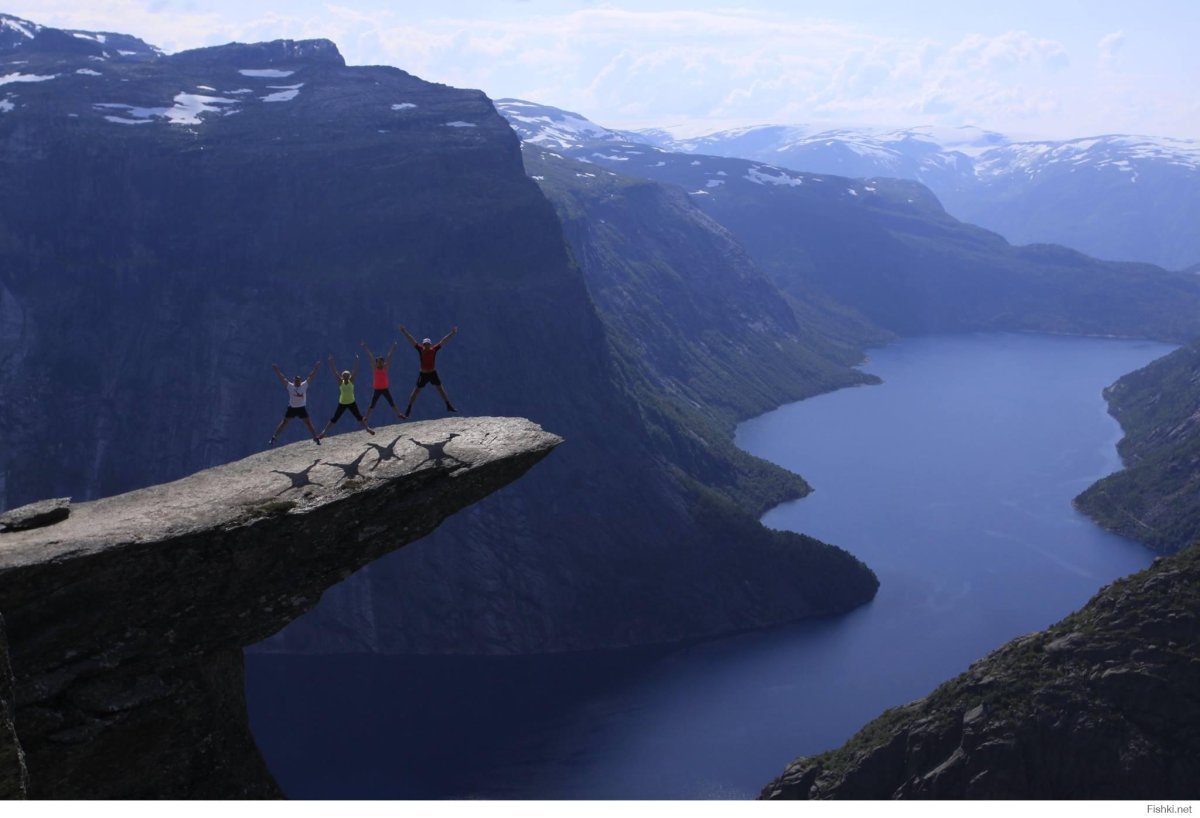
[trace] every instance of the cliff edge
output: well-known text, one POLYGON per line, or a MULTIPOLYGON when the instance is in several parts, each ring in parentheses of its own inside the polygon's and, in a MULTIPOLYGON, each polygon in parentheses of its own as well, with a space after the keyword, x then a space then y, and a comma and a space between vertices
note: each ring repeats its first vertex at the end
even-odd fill
POLYGON ((1104 587, 1085 607, 1046 630, 1014 639, 920 701, 891 709, 857 733, 839 750, 795 760, 760 796, 766 799, 877 799, 900 798, 979 799, 1195 799, 1200 778, 1200 544, 1171 557, 1159 557, 1150 568, 1104 587))
POLYGON ((11 683, 0 661, 0 796, 47 798, 242 798, 280 795, 247 728, 241 648, 266 638, 315 605, 324 591, 375 559, 431 532, 447 517, 517 479, 562 441, 526 419, 457 418, 378 428, 375 437, 360 432, 284 446, 175 481, 69 508, 69 517, 37 527, 0 533, 0 608, 7 637, 11 683))

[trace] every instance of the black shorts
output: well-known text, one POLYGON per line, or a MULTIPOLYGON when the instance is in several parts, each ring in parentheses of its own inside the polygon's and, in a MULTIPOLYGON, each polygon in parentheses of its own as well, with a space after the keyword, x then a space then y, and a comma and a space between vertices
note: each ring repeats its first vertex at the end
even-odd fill
POLYGON ((441 382, 437 372, 435 371, 423 372, 425 371, 420 372, 417 380, 416 387, 421 388, 430 383, 436 386, 440 386, 441 382))
POLYGON ((388 388, 383 389, 375 389, 373 395, 369 408, 373 409, 381 396, 395 409, 395 403, 388 388))
POLYGON ((285 413, 285 418, 307 418, 309 417, 306 406, 294 407, 289 406, 285 413))
POLYGON ((330 421, 331 424, 336 423, 343 413, 348 411, 360 421, 363 419, 362 415, 356 403, 346 404, 339 403, 338 407, 330 421))

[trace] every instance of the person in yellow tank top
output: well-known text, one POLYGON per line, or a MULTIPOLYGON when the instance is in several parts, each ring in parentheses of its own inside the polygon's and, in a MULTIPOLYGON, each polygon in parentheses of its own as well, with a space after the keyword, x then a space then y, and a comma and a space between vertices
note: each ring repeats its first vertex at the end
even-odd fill
POLYGON ((339 401, 337 409, 318 437, 324 438, 330 427, 336 423, 345 411, 349 411, 360 423, 368 433, 374 435, 374 431, 367 423, 356 404, 354 392, 354 380, 359 366, 359 357, 356 353, 353 370, 348 370, 338 373, 333 355, 328 355, 328 362, 330 369, 338 383, 339 393, 339 401))

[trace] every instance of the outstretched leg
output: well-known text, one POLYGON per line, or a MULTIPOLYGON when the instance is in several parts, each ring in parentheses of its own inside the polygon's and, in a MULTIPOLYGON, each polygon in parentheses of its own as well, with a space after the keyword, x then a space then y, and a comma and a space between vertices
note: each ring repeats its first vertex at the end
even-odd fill
POLYGON ((437 390, 443 399, 445 403, 447 410, 451 412, 457 412, 457 409, 452 404, 445 390, 440 382, 435 385, 437 390))
POLYGON ((408 417, 412 413, 413 405, 422 388, 421 386, 416 386, 412 391, 409 398, 407 407, 404 413, 404 417, 408 417))
POLYGON ((314 441, 320 446, 321 441, 310 418, 307 415, 302 419, 312 435, 314 441))
POLYGON ((339 403, 337 408, 331 418, 318 436, 318 438, 323 438, 327 433, 330 427, 335 424, 343 413, 347 410, 348 405, 339 403))
POLYGON ((348 410, 355 416, 363 427, 369 434, 373 435, 375 434, 374 430, 370 427, 358 408, 356 403, 346 405, 348 410))
MULTIPOLYGON (((407 415, 401 413, 395 403, 390 393, 390 389, 386 389, 382 391, 382 395, 387 401, 398 418, 402 420, 407 418, 407 415)), ((368 413, 368 419, 369 417, 369 411, 368 413)))
POLYGON ((285 416, 277 426, 272 435, 268 444, 268 446, 272 446, 275 442, 281 432, 286 426, 291 418, 285 416))

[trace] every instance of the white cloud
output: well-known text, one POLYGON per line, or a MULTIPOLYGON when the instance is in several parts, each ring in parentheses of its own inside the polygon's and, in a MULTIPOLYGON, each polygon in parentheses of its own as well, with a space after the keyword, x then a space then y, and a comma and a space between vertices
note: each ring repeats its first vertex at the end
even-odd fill
POLYGON ((1096 44, 1100 57, 1100 64, 1102 68, 1113 70, 1117 68, 1119 56, 1125 42, 1125 36, 1123 31, 1116 31, 1106 35, 1096 44))
POLYGON ((1163 120, 1194 104, 1191 99, 1165 99, 1157 89, 1121 85, 1130 96, 1123 115, 1113 82, 1095 83, 1095 46, 1102 67, 1114 68, 1126 37, 1121 31, 1070 46, 1035 29, 962 34, 882 35, 863 22, 845 23, 803 18, 802 13, 738 9, 640 10, 588 4, 549 14, 547 3, 527 3, 524 15, 455 16, 453 3, 439 16, 408 14, 399 6, 368 12, 354 0, 323 4, 299 3, 296 11, 273 11, 252 3, 236 18, 215 13, 216 3, 157 2, 148 7, 145 0, 36 0, 10 0, 11 12, 54 26, 126 31, 171 51, 229 41, 322 37, 335 41, 350 64, 392 64, 431 81, 485 90, 489 95, 523 97, 575 110, 613 127, 702 121, 738 122, 839 120, 885 124, 975 124, 1002 130, 1016 125, 1044 131, 1037 118, 1051 115, 1056 123, 1106 121, 1094 127, 1108 131, 1138 127, 1125 121, 1153 98, 1163 120))

